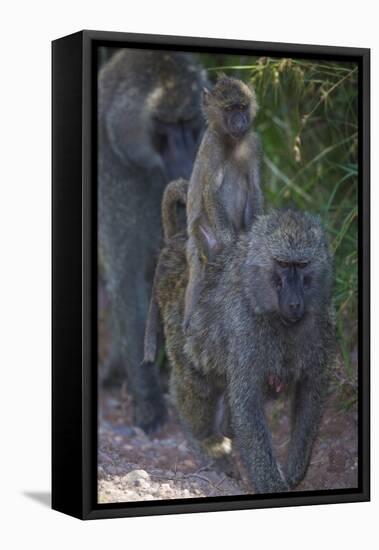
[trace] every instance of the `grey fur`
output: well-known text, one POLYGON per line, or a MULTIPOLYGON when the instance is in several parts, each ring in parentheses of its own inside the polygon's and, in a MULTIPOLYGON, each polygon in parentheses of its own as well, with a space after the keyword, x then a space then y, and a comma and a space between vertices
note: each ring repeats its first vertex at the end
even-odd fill
MULTIPOLYGON (((178 209, 180 205, 185 208, 187 200, 188 182, 181 178, 180 179, 170 182, 165 189, 162 202, 162 217, 164 238, 166 243, 174 236, 184 229, 179 220, 178 209)), ((158 344, 158 337, 161 326, 158 306, 156 296, 155 284, 153 284, 147 321, 146 323, 144 343, 144 364, 153 363, 156 359, 158 344)), ((160 280, 158 269, 155 274, 155 279, 160 280)))
POLYGON ((200 109, 200 94, 204 81, 199 67, 190 55, 184 53, 123 49, 112 56, 99 72, 98 148, 99 202, 99 244, 103 270, 112 307, 113 356, 119 355, 128 378, 128 387, 134 400, 134 422, 147 431, 154 430, 164 420, 165 410, 156 367, 145 368, 140 366, 143 356, 143 337, 155 264, 161 241, 160 207, 164 188, 170 179, 181 176, 189 177, 203 125, 200 109))
POLYGON ((204 266, 208 260, 235 239, 240 232, 249 229, 254 217, 262 212, 263 199, 260 187, 260 149, 258 137, 254 131, 249 128, 256 114, 257 106, 254 91, 241 81, 221 75, 211 93, 206 91, 203 96, 203 109, 208 125, 198 152, 189 184, 187 207, 188 230, 187 259, 189 267, 189 280, 186 293, 184 326, 186 330, 190 326, 192 313, 197 302, 201 289, 204 266), (244 131, 236 136, 232 135, 233 117, 243 119, 244 131), (242 112, 240 108, 243 104, 246 109, 242 112), (231 105, 237 108, 231 110, 231 105))
POLYGON ((205 267, 202 290, 192 318, 193 328, 187 338, 183 331, 185 292, 188 276, 186 261, 186 238, 184 234, 175 236, 161 252, 155 284, 158 302, 164 325, 167 352, 172 366, 170 388, 181 418, 201 448, 213 457, 229 456, 229 445, 223 434, 217 433, 214 426, 217 404, 221 395, 225 394, 230 416, 234 444, 238 450, 250 480, 258 493, 281 492, 297 485, 305 475, 314 439, 319 428, 328 381, 329 368, 335 357, 336 345, 330 305, 332 277, 331 260, 326 239, 318 218, 305 213, 290 211, 278 211, 258 218, 248 233, 240 235, 237 242, 226 248, 205 267), (305 316, 297 323, 287 327, 281 320, 277 295, 272 280, 274 260, 277 256, 308 262, 313 284, 304 292, 305 316), (286 467, 283 473, 278 465, 264 411, 264 405, 271 379, 281 380, 292 399, 292 428, 286 467))

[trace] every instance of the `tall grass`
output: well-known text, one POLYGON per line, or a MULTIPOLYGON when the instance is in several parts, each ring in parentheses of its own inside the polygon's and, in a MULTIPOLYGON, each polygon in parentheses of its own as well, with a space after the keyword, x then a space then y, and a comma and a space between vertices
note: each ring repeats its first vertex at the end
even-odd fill
POLYGON ((255 87, 260 108, 256 123, 263 147, 262 183, 268 206, 279 207, 293 206, 319 214, 327 230, 334 256, 335 280, 333 297, 335 306, 338 338, 345 368, 345 376, 353 383, 355 376, 354 362, 350 359, 356 354, 357 336, 357 282, 358 274, 357 251, 357 202, 358 168, 357 164, 358 134, 357 84, 358 70, 356 64, 348 63, 310 60, 223 56, 208 56, 201 56, 211 80, 221 71, 249 82, 255 87))

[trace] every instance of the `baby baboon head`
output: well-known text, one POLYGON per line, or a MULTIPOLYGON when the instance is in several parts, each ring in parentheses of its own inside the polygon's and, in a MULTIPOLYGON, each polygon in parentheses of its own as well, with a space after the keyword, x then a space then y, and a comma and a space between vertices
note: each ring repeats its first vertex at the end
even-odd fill
POLYGON ((212 91, 204 89, 203 94, 203 111, 210 127, 220 134, 230 137, 235 140, 242 139, 249 129, 257 110, 257 105, 254 91, 241 81, 237 79, 221 75, 218 79, 212 91))

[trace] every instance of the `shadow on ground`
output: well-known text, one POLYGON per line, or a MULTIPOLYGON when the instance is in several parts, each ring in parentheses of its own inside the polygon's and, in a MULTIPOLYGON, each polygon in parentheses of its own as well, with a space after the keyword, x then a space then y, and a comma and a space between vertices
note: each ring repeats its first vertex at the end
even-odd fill
POLYGON ((26 491, 22 493, 22 494, 27 497, 42 505, 47 507, 51 507, 51 493, 49 492, 30 491, 26 491))

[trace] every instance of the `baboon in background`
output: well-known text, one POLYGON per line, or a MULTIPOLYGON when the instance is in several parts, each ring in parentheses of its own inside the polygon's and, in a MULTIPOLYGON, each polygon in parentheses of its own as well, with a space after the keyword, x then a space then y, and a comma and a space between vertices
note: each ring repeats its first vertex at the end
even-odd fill
POLYGON ((204 266, 221 248, 229 243, 241 232, 249 229, 255 215, 262 213, 263 198, 260 186, 259 163, 259 144, 257 134, 250 129, 257 110, 257 105, 254 91, 241 81, 224 75, 219 77, 211 92, 205 89, 203 93, 203 110, 207 123, 207 129, 204 135, 197 155, 189 184, 187 206, 188 231, 187 258, 189 269, 189 280, 186 293, 184 323, 185 330, 190 326, 192 314, 200 293, 204 266))
POLYGON ((183 422, 200 448, 215 459, 227 458, 230 452, 230 441, 215 429, 216 410, 221 396, 226 401, 231 424, 231 435, 250 480, 258 493, 286 491, 298 484, 305 475, 313 442, 319 428, 328 381, 329 366, 334 360, 336 349, 334 328, 330 313, 332 274, 330 253, 319 219, 309 214, 292 211, 275 211, 265 216, 259 216, 248 233, 242 233, 235 244, 231 244, 206 265, 201 291, 192 319, 194 330, 186 337, 183 331, 185 293, 188 277, 186 261, 186 235, 175 235, 161 252, 155 280, 157 298, 165 332, 166 348, 171 365, 170 391, 183 422), (276 459, 264 411, 264 403, 273 380, 292 397, 292 426, 286 466, 282 473, 276 459))
POLYGON ((160 206, 165 185, 176 177, 189 177, 203 128, 200 104, 201 90, 205 83, 200 68, 188 53, 125 49, 115 53, 99 72, 98 89, 98 172, 99 254, 111 303, 113 344, 110 359, 118 354, 127 374, 128 384, 134 403, 134 422, 146 431, 154 430, 164 420, 165 410, 156 367, 142 368, 144 330, 155 264, 159 249, 161 234, 160 206))

